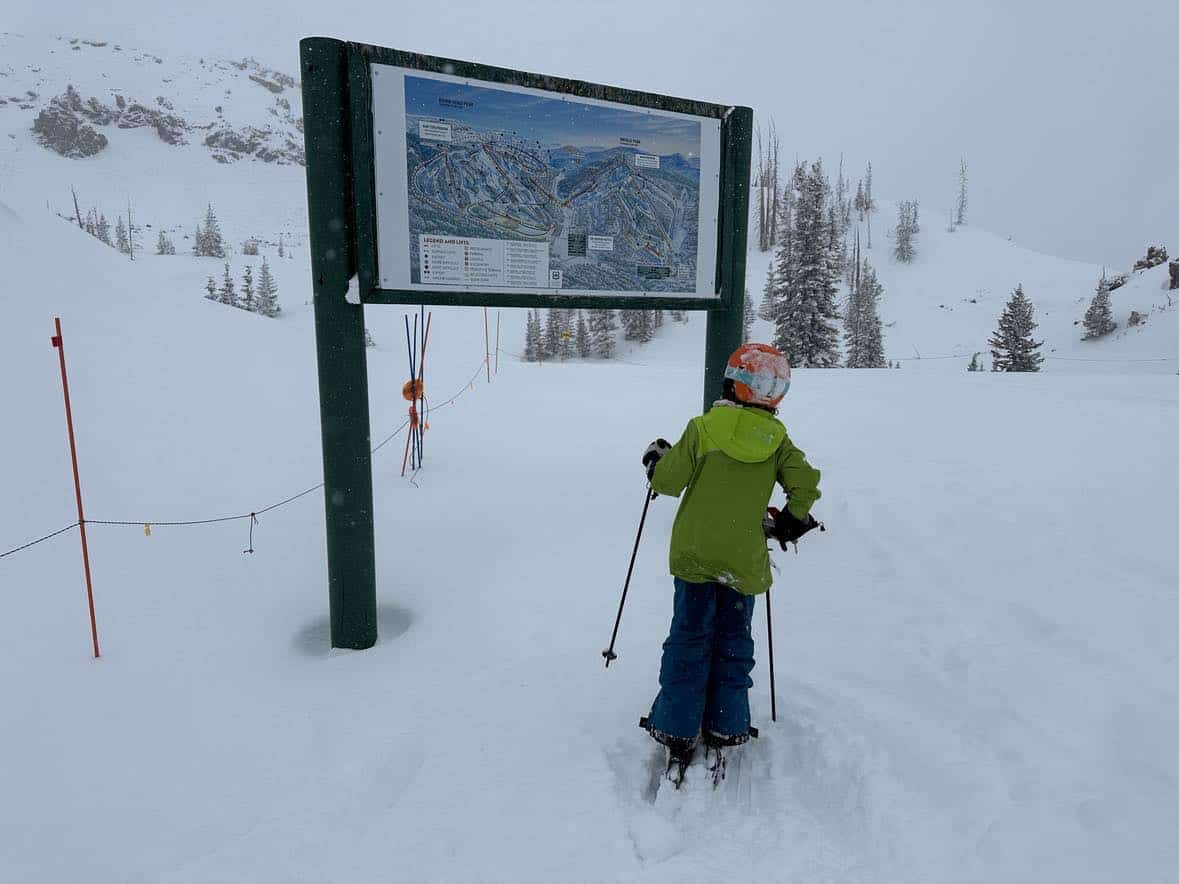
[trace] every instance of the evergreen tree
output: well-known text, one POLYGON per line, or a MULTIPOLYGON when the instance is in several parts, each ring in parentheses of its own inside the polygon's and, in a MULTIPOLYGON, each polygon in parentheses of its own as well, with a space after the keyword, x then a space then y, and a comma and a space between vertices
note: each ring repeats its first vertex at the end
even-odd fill
POLYGON ((239 305, 241 308, 250 312, 255 312, 257 308, 257 303, 255 297, 252 266, 247 264, 243 272, 242 288, 242 297, 239 305))
POLYGON ((257 239, 252 238, 245 241, 242 246, 241 253, 248 256, 257 256, 259 253, 259 244, 257 239))
POLYGON ((1116 330, 1117 324, 1113 319, 1107 279, 1103 273, 1099 281, 1097 290, 1084 317, 1084 326, 1086 331, 1082 339, 1087 340, 1098 339, 1116 330))
POLYGON ((110 237, 110 226, 104 214, 99 212, 95 228, 95 235, 99 240, 108 245, 112 245, 110 237))
POLYGON ((978 372, 983 371, 982 359, 980 359, 981 353, 976 351, 972 356, 967 369, 968 372, 978 372))
POLYGON ((589 333, 587 322, 584 314, 580 309, 577 313, 577 317, 575 338, 576 350, 579 357, 584 359, 591 355, 591 349, 589 333))
POLYGON ((541 322, 538 310, 534 309, 529 311, 526 322, 526 328, 524 352, 524 360, 530 362, 540 362, 543 356, 541 322))
POLYGON ((546 312, 546 316, 542 352, 545 359, 554 359, 558 357, 560 349, 561 327, 560 309, 549 308, 546 312))
POLYGON ((238 301, 233 280, 230 274, 230 265, 225 263, 222 284, 218 294, 221 303, 231 306, 238 306, 238 301))
POLYGON ((130 254, 130 244, 127 229, 123 222, 121 214, 118 218, 115 233, 115 247, 121 252, 125 254, 130 254))
POLYGON ((176 255, 175 246, 162 229, 159 233, 157 244, 157 255, 176 255))
POLYGON ((882 338, 882 327, 878 312, 878 302, 883 290, 874 270, 866 259, 861 259, 858 238, 854 254, 855 268, 845 319, 846 365, 850 368, 885 368, 882 338))
POLYGON ((863 180, 861 179, 857 185, 857 190, 853 202, 853 206, 857 212, 858 218, 861 222, 865 219, 866 205, 867 205, 865 195, 863 180))
POLYGON ((871 230, 871 216, 875 212, 877 205, 874 199, 872 190, 873 176, 871 163, 869 162, 867 166, 865 181, 864 200, 864 213, 867 223, 867 239, 866 246, 869 251, 872 247, 871 230))
POLYGON ((913 201, 902 201, 898 206, 898 218, 894 233, 894 256, 896 260, 905 263, 910 263, 916 257, 916 249, 914 239, 919 229, 917 218, 917 204, 913 201))
POLYGON ((277 253, 280 258, 285 256, 283 236, 280 236, 279 240, 277 253))
POLYGON ((839 316, 834 301, 839 272, 832 261, 826 201, 828 189, 821 162, 812 163, 809 173, 800 166, 794 177, 795 196, 792 238, 789 248, 783 242, 775 275, 778 286, 774 316, 776 328, 774 343, 796 367, 833 367, 839 363, 838 332, 833 323, 839 316))
POLYGON ((200 224, 198 223, 195 230, 193 238, 193 256, 202 257, 206 255, 206 251, 204 243, 204 233, 200 224))
POLYGON ((967 168, 964 157, 960 162, 959 185, 954 221, 956 225, 960 226, 966 224, 966 217, 968 201, 967 183, 968 185, 967 168))
POLYGON ((271 274, 266 257, 263 256, 259 275, 257 291, 257 306, 255 312, 271 318, 278 316, 281 311, 277 298, 278 292, 277 285, 271 274))
POLYGON ((1024 294, 1020 285, 1016 289, 1006 305, 999 321, 997 330, 989 340, 993 359, 992 370, 1010 372, 1038 372, 1044 356, 1037 352, 1043 342, 1033 340, 1033 333, 1037 325, 1034 319, 1034 307, 1024 294))
POLYGON ((368 328, 365 326, 364 333, 364 344, 366 348, 375 348, 376 344, 368 328))
POLYGON ((97 237, 97 215, 96 210, 92 208, 87 213, 84 224, 84 228, 87 233, 93 236, 97 237))
POLYGON ((198 225, 197 243, 194 253, 198 256, 224 258, 226 254, 218 220, 210 202, 208 206, 203 228, 198 225))
POLYGON ((757 309, 757 317, 765 321, 772 322, 774 318, 774 299, 776 290, 775 269, 775 262, 771 261, 768 266, 766 282, 763 287, 762 298, 757 309))
POLYGON ((616 340, 615 336, 617 328, 615 317, 615 311, 605 309, 591 311, 589 326, 591 349, 594 356, 605 359, 613 358, 615 352, 616 340))
POLYGON ((747 343, 751 340, 753 324, 756 317, 756 310, 752 297, 746 288, 743 310, 743 334, 742 339, 743 343, 747 343))
POLYGON ((207 293, 205 297, 211 300, 217 300, 218 296, 216 285, 213 277, 209 276, 207 281, 206 288, 207 293))

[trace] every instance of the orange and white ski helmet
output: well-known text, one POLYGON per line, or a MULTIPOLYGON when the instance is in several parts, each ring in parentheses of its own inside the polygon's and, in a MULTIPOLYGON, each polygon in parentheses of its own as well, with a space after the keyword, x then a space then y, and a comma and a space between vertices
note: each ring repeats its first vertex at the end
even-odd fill
POLYGON ((725 378, 733 381, 735 396, 739 402, 775 409, 790 388, 791 369, 788 359, 774 347, 765 344, 747 343, 738 348, 729 358, 724 373, 725 378))

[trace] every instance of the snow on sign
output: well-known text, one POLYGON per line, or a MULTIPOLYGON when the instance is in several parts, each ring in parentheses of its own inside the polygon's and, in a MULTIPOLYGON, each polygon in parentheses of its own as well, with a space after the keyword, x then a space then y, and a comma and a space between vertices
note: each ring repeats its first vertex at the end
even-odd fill
POLYGON ((645 108, 539 89, 374 63, 371 72, 378 287, 387 290, 594 296, 656 296, 716 299, 722 122, 716 118, 645 108))

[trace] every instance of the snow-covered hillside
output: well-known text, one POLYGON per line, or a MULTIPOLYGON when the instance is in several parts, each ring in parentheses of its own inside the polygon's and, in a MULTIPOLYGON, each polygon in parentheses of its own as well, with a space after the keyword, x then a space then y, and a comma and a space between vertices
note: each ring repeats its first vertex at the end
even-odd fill
MULTIPOLYGON (((1084 328, 1080 324, 1104 268, 1033 252, 1000 236, 966 225, 949 232, 947 216, 928 210, 917 240, 917 257, 910 265, 898 262, 892 257, 892 242, 880 228, 896 217, 895 205, 883 202, 873 221, 873 248, 862 253, 877 270, 885 291, 880 308, 887 359, 903 361, 906 367, 934 368, 928 361, 956 357, 937 369, 964 369, 973 353, 982 352, 986 368, 990 366, 988 341, 1006 302, 1019 284, 1036 307, 1037 339, 1044 339, 1045 371, 1168 373, 1179 371, 1179 292, 1168 292, 1169 276, 1166 264, 1130 275, 1126 284, 1110 294, 1118 332, 1098 341, 1083 341, 1084 328), (1146 319, 1133 328, 1127 322, 1135 310, 1146 319)), ((752 296, 760 300, 772 254, 750 252, 746 282, 752 296)), ((1131 268, 1105 268, 1107 274, 1129 272, 1131 268)), ((773 334, 768 324, 758 327, 763 337, 773 334)), ((861 224, 861 240, 867 242, 866 232, 861 224)))
MULTIPOLYGON (((38 97, 0 107, 0 392, 0 553, 76 519, 52 318, 63 319, 87 519, 133 522, 89 528, 102 660, 92 661, 76 529, 0 560, 4 637, 0 651, 0 882, 252 882, 383 880, 478 882, 1036 882, 1169 881, 1178 865, 1179 564, 1173 551, 1179 364, 1129 361, 1179 354, 1159 269, 1140 274, 1112 296, 1121 331, 1101 343, 1080 342, 1076 326, 1101 269, 1041 256, 969 226, 951 234, 927 211, 914 265, 894 266, 875 230, 888 354, 901 371, 797 370, 781 418, 824 476, 817 512, 829 529, 778 560, 774 599, 778 723, 770 722, 763 611, 757 610, 753 713, 762 737, 732 755, 728 778, 715 793, 696 768, 682 792, 657 789, 660 755, 636 723, 652 701, 672 597, 665 556, 676 501, 652 503, 612 667, 601 668, 645 488, 638 456, 653 437, 674 438, 699 407, 704 317, 666 324, 654 342, 614 362, 525 365, 501 353, 499 375, 485 382, 483 311, 434 308, 427 385, 434 402, 459 397, 430 417, 425 468, 413 482, 400 478, 401 435, 374 455, 380 643, 363 653, 329 651, 318 407, 301 167, 246 157, 220 164, 199 138, 171 146, 152 128, 99 127, 110 143, 93 157, 67 160, 39 144, 30 127, 43 105, 70 85, 107 106, 166 97, 177 116, 205 126, 223 114, 233 127, 260 126, 282 95, 297 117, 297 89, 274 91, 250 79, 258 68, 59 41, 52 52, 0 37, 0 97, 32 89, 38 97), (129 259, 68 224, 71 183, 83 202, 116 208, 131 196, 143 221, 188 233, 213 200, 230 244, 257 235, 276 270, 284 313, 273 321, 201 299, 201 283, 221 262, 182 255, 129 259), (1037 305, 1050 361, 1040 375, 967 374, 962 359, 927 358, 981 350, 1016 282, 1037 305), (159 523, 246 514, 311 490, 259 519, 251 540, 249 519, 180 528, 159 523), (1123 328, 1130 308, 1148 315, 1145 326, 1123 328), (276 256, 280 234, 295 257, 276 256)), ((403 310, 367 308, 373 443, 383 441, 405 420, 403 310)), ((506 350, 521 338, 522 313, 504 310, 506 350)), ((768 256, 750 254, 749 288, 759 292, 768 256)))
MULTIPOLYGON (((49 44, 10 33, 0 35, 0 199, 11 205, 48 207, 72 218, 74 187, 83 213, 93 205, 112 218, 131 202, 145 249, 153 251, 158 230, 163 229, 175 240, 179 253, 191 252, 193 231, 210 201, 215 205, 227 240, 237 250, 250 237, 275 247, 281 235, 287 245, 303 246, 306 234, 300 90, 295 78, 250 59, 162 55, 109 41, 63 37, 49 44), (72 119, 106 139, 106 146, 86 157, 67 157, 44 145, 34 126, 45 111, 65 113, 71 102, 79 106, 72 119), (77 100, 66 96, 71 86, 77 100)), ((193 290, 198 290, 203 275, 194 272, 193 290)))

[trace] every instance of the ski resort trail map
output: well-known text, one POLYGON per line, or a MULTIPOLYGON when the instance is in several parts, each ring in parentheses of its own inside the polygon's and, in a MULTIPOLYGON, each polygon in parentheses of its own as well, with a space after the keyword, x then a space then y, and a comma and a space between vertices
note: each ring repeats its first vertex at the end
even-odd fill
POLYGON ((410 267, 411 283, 469 288, 559 289, 601 292, 696 293, 700 228, 701 124, 690 118, 407 75, 404 80, 410 267))

